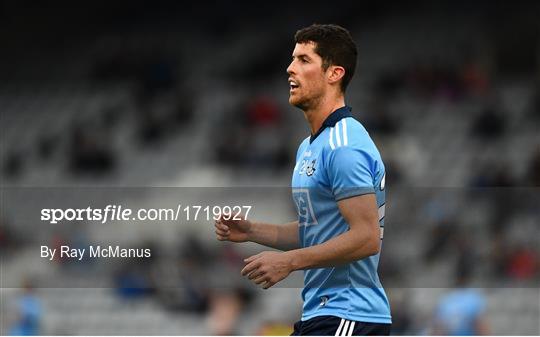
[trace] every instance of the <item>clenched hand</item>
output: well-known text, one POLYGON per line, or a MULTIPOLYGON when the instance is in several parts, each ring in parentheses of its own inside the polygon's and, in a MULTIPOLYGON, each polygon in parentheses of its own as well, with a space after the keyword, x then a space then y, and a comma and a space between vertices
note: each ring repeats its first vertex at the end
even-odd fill
POLYGON ((246 265, 241 272, 242 276, 246 276, 256 284, 261 285, 263 289, 268 289, 288 276, 293 270, 291 258, 287 253, 281 252, 265 251, 247 258, 245 259, 246 265))

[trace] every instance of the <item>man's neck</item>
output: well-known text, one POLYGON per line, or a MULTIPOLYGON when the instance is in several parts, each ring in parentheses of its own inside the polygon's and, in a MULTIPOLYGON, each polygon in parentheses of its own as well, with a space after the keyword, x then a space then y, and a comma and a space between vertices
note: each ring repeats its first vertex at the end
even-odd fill
POLYGON ((305 117, 310 127, 311 133, 313 136, 320 129, 323 123, 330 114, 334 111, 344 106, 345 106, 344 96, 340 96, 335 99, 323 99, 315 106, 304 111, 305 117))

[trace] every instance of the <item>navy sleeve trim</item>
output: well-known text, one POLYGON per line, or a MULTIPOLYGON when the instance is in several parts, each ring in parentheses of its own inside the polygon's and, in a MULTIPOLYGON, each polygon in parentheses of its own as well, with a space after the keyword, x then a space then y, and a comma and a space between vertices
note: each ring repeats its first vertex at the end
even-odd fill
POLYGON ((367 194, 375 194, 375 191, 373 187, 357 187, 355 188, 348 188, 341 191, 335 194, 335 200, 338 201, 345 199, 367 194))

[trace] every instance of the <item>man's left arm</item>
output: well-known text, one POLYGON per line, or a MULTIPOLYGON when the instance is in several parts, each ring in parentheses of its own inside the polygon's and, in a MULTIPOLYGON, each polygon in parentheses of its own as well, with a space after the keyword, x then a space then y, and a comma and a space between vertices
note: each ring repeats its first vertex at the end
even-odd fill
POLYGON ((338 201, 338 208, 351 229, 321 244, 299 249, 291 250, 283 253, 273 252, 263 252, 244 260, 247 264, 242 271, 242 275, 246 275, 257 284, 261 284, 266 289, 288 276, 292 271, 305 269, 331 267, 342 265, 377 254, 380 249, 380 231, 377 206, 375 194, 371 193, 348 198, 338 201))
POLYGON ((380 253, 380 228, 378 218, 378 213, 375 194, 366 194, 345 199, 338 202, 338 206, 342 215, 350 227, 350 230, 321 244, 301 249, 291 251, 291 258, 294 270, 328 267, 338 266, 380 253))

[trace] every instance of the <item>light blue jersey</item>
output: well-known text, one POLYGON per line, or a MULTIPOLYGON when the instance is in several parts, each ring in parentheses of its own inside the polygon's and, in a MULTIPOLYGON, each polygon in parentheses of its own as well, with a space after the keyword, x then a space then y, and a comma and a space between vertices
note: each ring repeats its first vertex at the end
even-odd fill
MULTIPOLYGON (((385 194, 385 169, 379 153, 365 128, 351 116, 350 107, 343 107, 333 112, 326 120, 318 133, 304 140, 298 150, 292 181, 293 198, 297 207, 299 219, 299 234, 302 247, 307 247, 323 243, 349 230, 349 226, 340 213, 337 202, 342 199, 365 194, 374 193, 377 200, 382 237, 384 226, 385 194)), ((330 315, 349 320, 377 323, 391 323, 389 303, 378 277, 377 270, 379 259, 379 254, 338 267, 304 270, 304 288, 302 295, 304 302, 302 321, 318 316, 330 315)))

